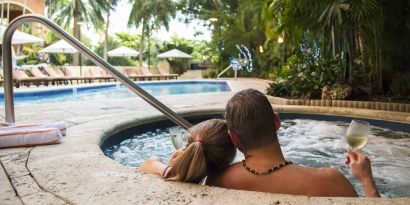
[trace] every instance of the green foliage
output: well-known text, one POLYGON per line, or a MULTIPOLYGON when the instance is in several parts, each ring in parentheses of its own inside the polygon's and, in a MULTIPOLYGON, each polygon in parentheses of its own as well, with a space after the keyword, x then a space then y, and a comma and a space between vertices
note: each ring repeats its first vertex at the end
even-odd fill
POLYGON ((320 98, 322 87, 326 85, 333 85, 341 80, 341 65, 342 65, 340 57, 331 60, 321 59, 316 60, 311 54, 306 56, 303 60, 298 60, 295 63, 295 58, 288 58, 288 64, 282 67, 282 69, 278 74, 280 77, 276 79, 276 82, 271 84, 268 90, 268 95, 281 96, 288 96, 306 98, 312 98, 316 99, 320 98))
MULTIPOLYGON (((97 29, 101 29, 104 25, 104 18, 103 14, 108 11, 109 5, 107 0, 101 0, 97 1, 91 0, 47 0, 45 1, 47 8, 47 16, 54 21, 59 25, 65 28, 69 28, 72 21, 75 18, 81 19, 86 22, 91 24, 97 29)), ((77 22, 74 22, 74 26, 79 26, 75 24, 77 22)))
POLYGON ((410 100, 410 73, 398 73, 394 78, 394 79, 390 85, 390 89, 394 97, 398 99, 405 100, 410 100))
MULTIPOLYGON (((118 66, 135 66, 135 61, 128 57, 108 57, 108 61, 111 65, 118 66)), ((121 46, 122 45, 127 46, 125 45, 129 45, 129 41, 122 41, 114 39, 110 37, 109 36, 108 46, 108 50, 112 50, 121 46)), ((103 55, 104 43, 102 42, 100 42, 96 47, 94 51, 95 52, 99 55, 101 56, 103 55)), ((92 63, 91 62, 87 62, 88 65, 92 65, 92 63)), ((122 33, 121 36, 127 36, 126 34, 122 33)))
POLYGON ((216 69, 208 69, 204 71, 203 77, 206 78, 216 78, 218 74, 218 70, 216 69))

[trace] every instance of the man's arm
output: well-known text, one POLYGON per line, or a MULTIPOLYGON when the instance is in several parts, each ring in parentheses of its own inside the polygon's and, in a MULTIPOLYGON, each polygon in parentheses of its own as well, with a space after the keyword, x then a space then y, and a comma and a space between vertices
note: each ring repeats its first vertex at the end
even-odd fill
POLYGON ((352 175, 356 177, 358 179, 362 186, 366 197, 380 197, 380 195, 374 182, 372 174, 370 161, 367 157, 367 156, 362 153, 357 151, 355 152, 349 149, 348 154, 348 164, 352 171, 352 175))

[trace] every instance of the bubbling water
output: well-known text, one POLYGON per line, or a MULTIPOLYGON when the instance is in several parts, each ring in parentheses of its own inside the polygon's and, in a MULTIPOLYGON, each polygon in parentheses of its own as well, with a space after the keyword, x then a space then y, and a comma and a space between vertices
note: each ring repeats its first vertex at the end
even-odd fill
MULTIPOLYGON (((293 120, 284 120, 281 127, 278 132, 279 141, 286 159, 302 165, 314 167, 332 167, 341 171, 352 183, 360 195, 363 194, 359 182, 352 176, 348 167, 344 165, 344 161, 348 147, 345 138, 345 133, 349 124, 342 122, 333 122, 299 119, 293 120)), ((389 197, 395 197, 410 196, 410 134, 388 130, 376 127, 371 127, 368 144, 361 150, 371 158, 373 175, 377 186, 382 196, 389 197)), ((174 150, 167 127, 165 128, 132 136, 132 137, 121 142, 120 144, 109 147, 104 151, 106 155, 123 164, 134 168, 139 166, 148 158, 153 155, 158 156, 166 163, 174 150)), ((235 161, 239 161, 244 158, 242 154, 238 154, 235 161)))

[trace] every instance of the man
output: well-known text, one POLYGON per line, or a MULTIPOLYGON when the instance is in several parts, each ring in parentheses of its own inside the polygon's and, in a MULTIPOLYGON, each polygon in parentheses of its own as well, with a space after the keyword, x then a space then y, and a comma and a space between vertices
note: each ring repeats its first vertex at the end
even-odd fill
MULTIPOLYGON (((312 196, 328 196, 355 197, 357 194, 351 183, 337 170, 332 168, 312 168, 287 162, 283 156, 279 142, 276 133, 274 112, 270 103, 264 94, 256 90, 248 89, 235 94, 229 101, 226 108, 226 117, 228 128, 228 133, 232 141, 239 150, 245 154, 245 160, 241 163, 233 164, 221 173, 208 178, 207 184, 226 188, 265 192, 312 196)), ((352 174, 358 178, 362 185, 366 196, 371 197, 380 197, 372 178, 370 162, 365 155, 359 152, 348 151, 348 163, 352 170, 352 174)))

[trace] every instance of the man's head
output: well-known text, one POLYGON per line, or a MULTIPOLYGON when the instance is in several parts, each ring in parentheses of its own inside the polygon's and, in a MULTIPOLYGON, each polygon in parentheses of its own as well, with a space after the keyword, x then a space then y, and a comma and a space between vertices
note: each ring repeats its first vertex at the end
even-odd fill
POLYGON ((225 115, 228 127, 232 139, 233 134, 239 141, 240 145, 234 142, 242 151, 254 149, 277 140, 274 117, 274 113, 270 103, 264 94, 256 90, 248 89, 239 92, 230 99, 226 107, 226 115, 225 115))

